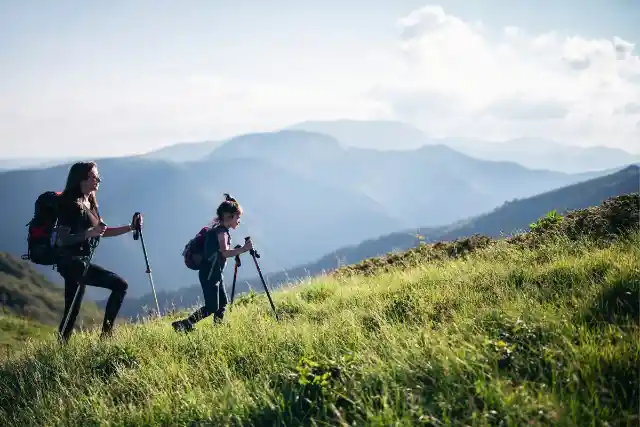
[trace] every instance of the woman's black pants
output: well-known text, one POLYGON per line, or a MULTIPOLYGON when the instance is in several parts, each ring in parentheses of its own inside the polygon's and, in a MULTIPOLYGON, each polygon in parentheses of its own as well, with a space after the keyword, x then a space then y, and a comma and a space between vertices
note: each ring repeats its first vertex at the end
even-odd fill
POLYGON ((103 334, 108 334, 112 328, 125 296, 128 289, 128 285, 126 281, 115 273, 95 264, 90 264, 84 279, 82 276, 85 265, 81 260, 71 260, 58 264, 58 270, 65 281, 65 289, 64 293, 65 305, 63 316, 59 328, 61 338, 66 341, 70 338, 77 315, 78 315, 85 290, 85 286, 80 286, 81 282, 87 285, 110 289, 111 293, 106 305, 102 330, 103 334), (64 331, 62 330, 64 323, 69 311, 71 311, 71 315, 64 331), (73 307, 70 307, 79 285, 80 290, 73 307))

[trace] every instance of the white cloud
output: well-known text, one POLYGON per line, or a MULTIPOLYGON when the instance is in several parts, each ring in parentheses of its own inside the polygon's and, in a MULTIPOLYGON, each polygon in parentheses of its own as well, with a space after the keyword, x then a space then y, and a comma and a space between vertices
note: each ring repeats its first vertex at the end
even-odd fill
POLYGON ((640 115, 640 102, 631 102, 627 104, 618 108, 616 111, 617 114, 638 115, 640 115))
POLYGON ((481 22, 469 22, 452 15, 439 6, 426 6, 398 19, 398 35, 392 47, 371 42, 317 49, 303 45, 284 51, 264 49, 260 60, 244 61, 247 52, 240 52, 236 61, 230 54, 223 68, 209 66, 207 44, 189 51, 198 61, 189 56, 172 59, 171 66, 153 66, 152 58, 133 62, 101 61, 98 66, 83 62, 82 56, 66 68, 27 67, 0 81, 0 147, 5 155, 21 155, 48 149, 74 153, 138 152, 178 141, 220 138, 237 133, 275 129, 298 121, 349 118, 363 119, 394 118, 412 122, 434 136, 455 136, 500 139, 523 136, 547 137, 582 144, 601 144, 634 150, 639 143, 640 59, 635 45, 612 34, 610 39, 596 39, 557 32, 532 33, 517 25, 493 29, 481 22))
POLYGON ((640 100, 640 60, 634 44, 613 35, 611 39, 595 39, 556 32, 533 34, 520 27, 510 26, 500 29, 490 29, 480 22, 467 22, 446 12, 440 6, 425 6, 410 13, 399 20, 400 36, 397 45, 402 68, 394 77, 380 82, 370 94, 373 98, 388 103, 397 118, 412 121, 429 133, 451 136, 474 136, 484 138, 504 138, 527 135, 548 137, 583 145, 600 144, 620 147, 636 151, 640 136, 636 125, 637 117, 617 113, 640 100))
POLYGON ((2 147, 3 154, 12 156, 35 150, 45 152, 44 144, 53 142, 57 153, 71 154, 104 155, 108 153, 140 153, 161 145, 185 141, 203 140, 228 137, 240 133, 269 130, 317 117, 335 119, 347 116, 366 118, 378 116, 380 107, 376 103, 350 91, 345 85, 289 85, 285 82, 267 83, 255 82, 251 84, 225 76, 196 73, 181 75, 130 76, 123 78, 111 76, 97 84, 94 79, 77 80, 72 88, 58 81, 45 83, 0 102, 0 134, 9 146, 2 147))

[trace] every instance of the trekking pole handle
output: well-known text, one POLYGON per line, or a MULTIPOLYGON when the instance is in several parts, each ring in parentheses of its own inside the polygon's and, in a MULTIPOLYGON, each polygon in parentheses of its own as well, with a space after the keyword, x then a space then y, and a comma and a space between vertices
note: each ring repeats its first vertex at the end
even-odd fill
POLYGON ((133 216, 132 224, 133 232, 133 239, 137 241, 139 239, 141 231, 140 223, 138 219, 141 215, 140 212, 135 212, 133 216))
MULTIPOLYGON (((236 255, 235 258, 235 262, 237 267, 240 267, 241 265, 240 255, 236 255)), ((235 246, 234 249, 238 249, 242 247, 242 246, 238 244, 238 245, 235 246)))
MULTIPOLYGON (((255 248, 254 248, 250 250, 250 253, 251 255, 257 257, 255 258, 260 258, 260 255, 255 248)), ((245 242, 249 240, 250 238, 250 236, 246 236, 248 237, 245 237, 245 242)))

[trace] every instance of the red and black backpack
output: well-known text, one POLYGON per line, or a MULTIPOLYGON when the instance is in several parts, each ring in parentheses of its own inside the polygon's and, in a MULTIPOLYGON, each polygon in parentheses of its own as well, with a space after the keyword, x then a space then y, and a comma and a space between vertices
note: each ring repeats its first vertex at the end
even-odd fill
POLYGON ((26 224, 27 228, 27 254, 22 255, 22 259, 31 261, 40 265, 55 265, 55 246, 56 230, 58 219, 58 211, 61 192, 51 191, 46 191, 38 196, 35 203, 34 215, 30 222, 26 224))
POLYGON ((204 257, 204 251, 205 235, 210 227, 203 227, 185 246, 182 253, 185 265, 190 269, 195 270, 199 270, 204 257))

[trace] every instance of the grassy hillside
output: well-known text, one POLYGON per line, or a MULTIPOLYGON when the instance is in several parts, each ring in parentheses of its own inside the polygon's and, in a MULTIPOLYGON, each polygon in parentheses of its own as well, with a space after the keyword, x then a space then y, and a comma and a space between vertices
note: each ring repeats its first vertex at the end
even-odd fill
MULTIPOLYGON (((490 237, 498 237, 529 229, 529 224, 548 212, 554 210, 563 213, 570 210, 582 209, 598 205, 608 198, 629 193, 640 193, 640 168, 632 166, 609 175, 568 186, 528 198, 509 202, 491 211, 465 221, 460 221, 448 226, 407 230, 364 241, 357 245, 340 248, 329 253, 316 261, 283 271, 266 274, 268 282, 273 286, 286 282, 332 270, 338 267, 339 263, 348 265, 358 263, 365 259, 379 256, 397 250, 406 250, 422 243, 463 238, 477 233, 490 237)), ((182 307, 196 303, 197 298, 201 298, 201 290, 199 284, 188 287, 182 287, 172 292, 163 292, 158 295, 162 310, 173 303, 182 307)), ((142 312, 142 306, 150 307, 154 305, 153 296, 149 293, 140 298, 126 298, 121 313, 124 317, 134 317, 142 312)), ((245 262, 242 272, 251 277, 247 282, 251 288, 261 291, 262 286, 252 265, 245 262)), ((245 292, 244 278, 240 278, 237 292, 245 292)), ((228 276, 232 277, 233 266, 230 264, 228 276)), ((268 252, 264 258, 270 257, 268 252)))
MULTIPOLYGON (((54 332, 61 319, 64 307, 63 288, 50 282, 33 268, 31 264, 7 253, 0 252, 0 329, 2 333, 0 340, 0 346, 5 350, 13 349, 21 345, 23 341, 30 337, 38 338, 50 332, 54 332)), ((102 315, 95 302, 84 300, 76 325, 86 327, 102 322, 102 315)))
POLYGON ((41 341, 55 339, 57 328, 51 325, 47 325, 39 322, 15 316, 0 313, 0 357, 15 354, 23 350, 25 342, 32 340, 41 341))
POLYGON ((502 239, 496 240, 484 235, 478 234, 449 241, 441 241, 434 244, 422 243, 415 247, 403 252, 389 253, 379 257, 368 258, 358 263, 343 266, 331 272, 332 275, 339 276, 356 274, 371 275, 397 268, 410 268, 428 261, 452 258, 464 257, 475 251, 485 249, 500 242, 520 246, 543 246, 550 232, 557 233, 564 237, 574 240, 587 236, 594 237, 602 242, 616 237, 620 232, 640 227, 640 193, 635 192, 605 199, 600 205, 583 209, 571 210, 564 217, 553 210, 530 225, 530 231, 516 234, 502 239))
POLYGON ((143 324, 119 326, 112 341, 98 341, 96 332, 78 334, 66 348, 47 343, 28 346, 26 353, 0 362, 0 424, 8 426, 35 425, 559 425, 637 425, 640 351, 640 235, 637 218, 638 195, 611 200, 608 205, 583 211, 567 219, 547 218, 538 223, 533 234, 483 245, 461 257, 423 255, 421 262, 368 274, 344 274, 313 279, 308 285, 275 292, 274 298, 282 320, 276 323, 264 296, 247 296, 237 302, 221 326, 205 319, 191 335, 176 334, 170 327, 171 316, 143 324))

